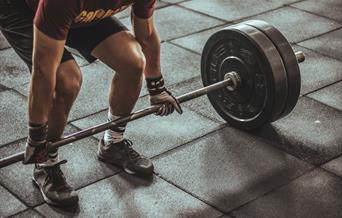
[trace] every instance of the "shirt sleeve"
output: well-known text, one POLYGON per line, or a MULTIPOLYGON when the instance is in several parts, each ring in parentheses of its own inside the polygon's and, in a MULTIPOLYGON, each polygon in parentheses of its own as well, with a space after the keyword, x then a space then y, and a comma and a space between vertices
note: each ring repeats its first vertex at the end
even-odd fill
POLYGON ((68 32, 73 21, 77 15, 80 9, 78 0, 40 0, 38 7, 35 14, 34 23, 38 29, 48 36, 57 40, 64 40, 67 38, 68 32))
POLYGON ((153 15, 154 9, 155 11, 156 0, 137 0, 135 4, 133 5, 133 9, 134 15, 140 18, 145 19, 149 18, 153 15))

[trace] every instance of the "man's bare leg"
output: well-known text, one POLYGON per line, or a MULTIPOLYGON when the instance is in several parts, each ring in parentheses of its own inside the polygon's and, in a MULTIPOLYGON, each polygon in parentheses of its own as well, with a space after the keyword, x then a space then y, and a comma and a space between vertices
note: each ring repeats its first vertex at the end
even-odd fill
MULTIPOLYGON (((140 44, 136 41, 134 36, 127 31, 123 31, 109 37, 102 42, 93 50, 92 54, 111 68, 117 72, 113 78, 109 94, 109 101, 110 109, 108 115, 108 120, 114 120, 129 114, 132 111, 140 93, 144 69, 145 69, 145 57, 141 49, 140 44)), ((125 129, 125 125, 106 130, 103 140, 99 142, 98 158, 103 161, 120 166, 128 173, 144 176, 148 176, 152 175, 153 169, 153 165, 150 160, 142 156, 132 148, 132 144, 129 140, 125 140, 123 136, 125 129)))

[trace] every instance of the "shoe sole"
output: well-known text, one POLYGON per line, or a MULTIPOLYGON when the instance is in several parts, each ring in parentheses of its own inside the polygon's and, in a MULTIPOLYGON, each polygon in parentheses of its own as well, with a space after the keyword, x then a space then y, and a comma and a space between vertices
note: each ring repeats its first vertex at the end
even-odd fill
POLYGON ((77 204, 78 202, 78 201, 74 203, 70 204, 68 204, 58 203, 50 200, 45 194, 42 190, 38 183, 35 179, 33 176, 32 181, 34 185, 35 186, 39 189, 45 202, 49 204, 50 205, 62 207, 60 206, 72 206, 77 204))
POLYGON ((97 152, 97 157, 99 161, 103 161, 102 162, 111 164, 119 168, 124 170, 127 174, 139 176, 145 176, 145 177, 153 175, 153 169, 151 173, 138 173, 130 170, 124 167, 123 166, 116 163, 108 160, 98 153, 97 152))

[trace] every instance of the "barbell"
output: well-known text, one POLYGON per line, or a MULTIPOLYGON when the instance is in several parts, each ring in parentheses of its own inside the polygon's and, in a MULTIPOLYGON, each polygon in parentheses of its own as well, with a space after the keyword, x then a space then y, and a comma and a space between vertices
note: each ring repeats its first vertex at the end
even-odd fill
MULTIPOLYGON (((306 59, 302 52, 294 52, 290 44, 278 29, 264 21, 256 20, 251 20, 224 28, 211 35, 205 44, 201 58, 201 74, 204 87, 177 97, 178 102, 182 103, 207 94, 210 101, 217 113, 231 126, 246 130, 255 129, 279 119, 289 114, 295 106, 299 97, 301 81, 298 63, 302 62, 306 59)), ((158 106, 151 106, 114 121, 109 121, 71 134, 55 142, 50 142, 46 145, 48 150, 57 148, 103 131, 157 112, 159 108, 158 106)), ((0 168, 4 167, 16 162, 23 160, 24 152, 20 152, 0 160, 0 168)))

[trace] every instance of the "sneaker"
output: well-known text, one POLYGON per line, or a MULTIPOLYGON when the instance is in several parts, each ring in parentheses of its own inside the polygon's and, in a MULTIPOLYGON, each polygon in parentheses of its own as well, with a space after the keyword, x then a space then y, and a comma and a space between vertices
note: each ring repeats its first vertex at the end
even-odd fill
POLYGON ((68 161, 64 160, 51 164, 36 164, 34 170, 33 181, 38 187, 45 201, 49 204, 57 206, 69 206, 74 205, 78 203, 78 196, 76 192, 67 183, 63 173, 60 168, 60 165, 65 163, 68 161))
POLYGON ((130 174, 141 176, 148 176, 152 175, 154 168, 153 163, 147 158, 141 155, 136 151, 132 147, 132 141, 125 139, 123 141, 116 143, 112 143, 105 145, 103 138, 99 143, 97 156, 100 161, 106 162, 120 167, 124 169, 124 171, 130 174))

